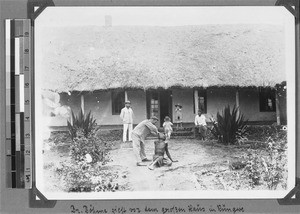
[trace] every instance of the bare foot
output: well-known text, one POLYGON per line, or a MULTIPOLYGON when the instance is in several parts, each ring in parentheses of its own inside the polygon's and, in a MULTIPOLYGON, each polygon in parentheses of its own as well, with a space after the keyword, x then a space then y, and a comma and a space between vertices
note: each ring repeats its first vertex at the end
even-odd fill
POLYGON ((148 167, 150 170, 154 170, 154 166, 153 165, 149 165, 148 167))
POLYGON ((148 166, 146 164, 139 162, 137 162, 136 165, 139 166, 148 166))

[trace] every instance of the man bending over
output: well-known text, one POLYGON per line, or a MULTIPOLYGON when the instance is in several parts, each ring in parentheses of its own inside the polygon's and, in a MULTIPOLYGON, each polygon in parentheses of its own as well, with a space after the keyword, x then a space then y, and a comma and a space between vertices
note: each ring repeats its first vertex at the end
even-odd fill
POLYGON ((142 162, 148 161, 152 161, 148 159, 147 158, 145 152, 145 143, 146 137, 150 135, 150 134, 157 135, 159 134, 157 127, 154 125, 157 123, 158 119, 157 117, 153 116, 148 120, 145 120, 141 122, 134 128, 132 132, 133 150, 136 160, 136 165, 139 166, 145 166, 147 165, 142 162))

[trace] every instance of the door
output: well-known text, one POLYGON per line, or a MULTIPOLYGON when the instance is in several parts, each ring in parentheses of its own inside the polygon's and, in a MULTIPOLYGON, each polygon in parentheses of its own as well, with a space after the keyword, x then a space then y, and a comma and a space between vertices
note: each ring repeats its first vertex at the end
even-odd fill
POLYGON ((162 126, 164 122, 164 118, 167 116, 171 118, 172 121, 172 94, 170 90, 163 90, 161 91, 160 91, 159 95, 160 107, 159 105, 160 113, 160 126, 162 126))
POLYGON ((148 91, 146 92, 147 104, 147 117, 148 119, 152 117, 152 116, 156 116, 159 120, 160 117, 159 112, 159 98, 158 91, 154 91, 154 90, 152 91, 148 91))
POLYGON ((150 117, 155 116, 159 119, 158 126, 160 126, 161 127, 164 121, 165 116, 170 116, 168 117, 172 118, 172 95, 170 90, 151 90, 146 92, 147 104, 147 118, 152 118, 150 117))

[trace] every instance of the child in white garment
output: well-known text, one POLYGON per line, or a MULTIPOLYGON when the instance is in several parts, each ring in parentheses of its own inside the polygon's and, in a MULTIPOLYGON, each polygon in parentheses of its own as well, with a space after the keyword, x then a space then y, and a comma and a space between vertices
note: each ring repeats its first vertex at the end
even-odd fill
POLYGON ((182 106, 180 104, 176 104, 175 107, 175 119, 176 127, 177 129, 181 128, 181 129, 183 128, 182 121, 182 116, 183 118, 182 113, 182 106))
POLYGON ((172 125, 173 127, 173 123, 171 121, 170 117, 166 116, 164 120, 163 126, 166 138, 166 140, 167 142, 170 138, 171 134, 173 130, 172 125))

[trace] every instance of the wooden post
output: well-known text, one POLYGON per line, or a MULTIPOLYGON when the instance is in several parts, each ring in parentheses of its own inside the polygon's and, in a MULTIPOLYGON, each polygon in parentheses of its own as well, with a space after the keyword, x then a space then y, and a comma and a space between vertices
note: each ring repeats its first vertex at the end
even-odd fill
POLYGON ((69 108, 69 116, 70 122, 73 126, 73 121, 74 123, 73 118, 71 108, 69 108))
POLYGON ((240 114, 240 110, 239 106, 240 108, 239 97, 239 91, 237 88, 236 93, 236 100, 237 114, 237 118, 238 118, 240 114))
POLYGON ((194 91, 194 99, 195 107, 194 111, 195 109, 195 114, 199 113, 198 112, 199 106, 198 98, 199 100, 198 95, 198 91, 196 88, 194 91))
POLYGON ((128 95, 126 90, 125 93, 125 101, 128 101, 128 95))
POLYGON ((85 95, 81 94, 81 109, 84 115, 84 96, 85 95))
POLYGON ((276 109, 276 115, 277 125, 281 125, 280 116, 280 108, 279 101, 279 97, 277 89, 275 91, 275 95, 276 109))

